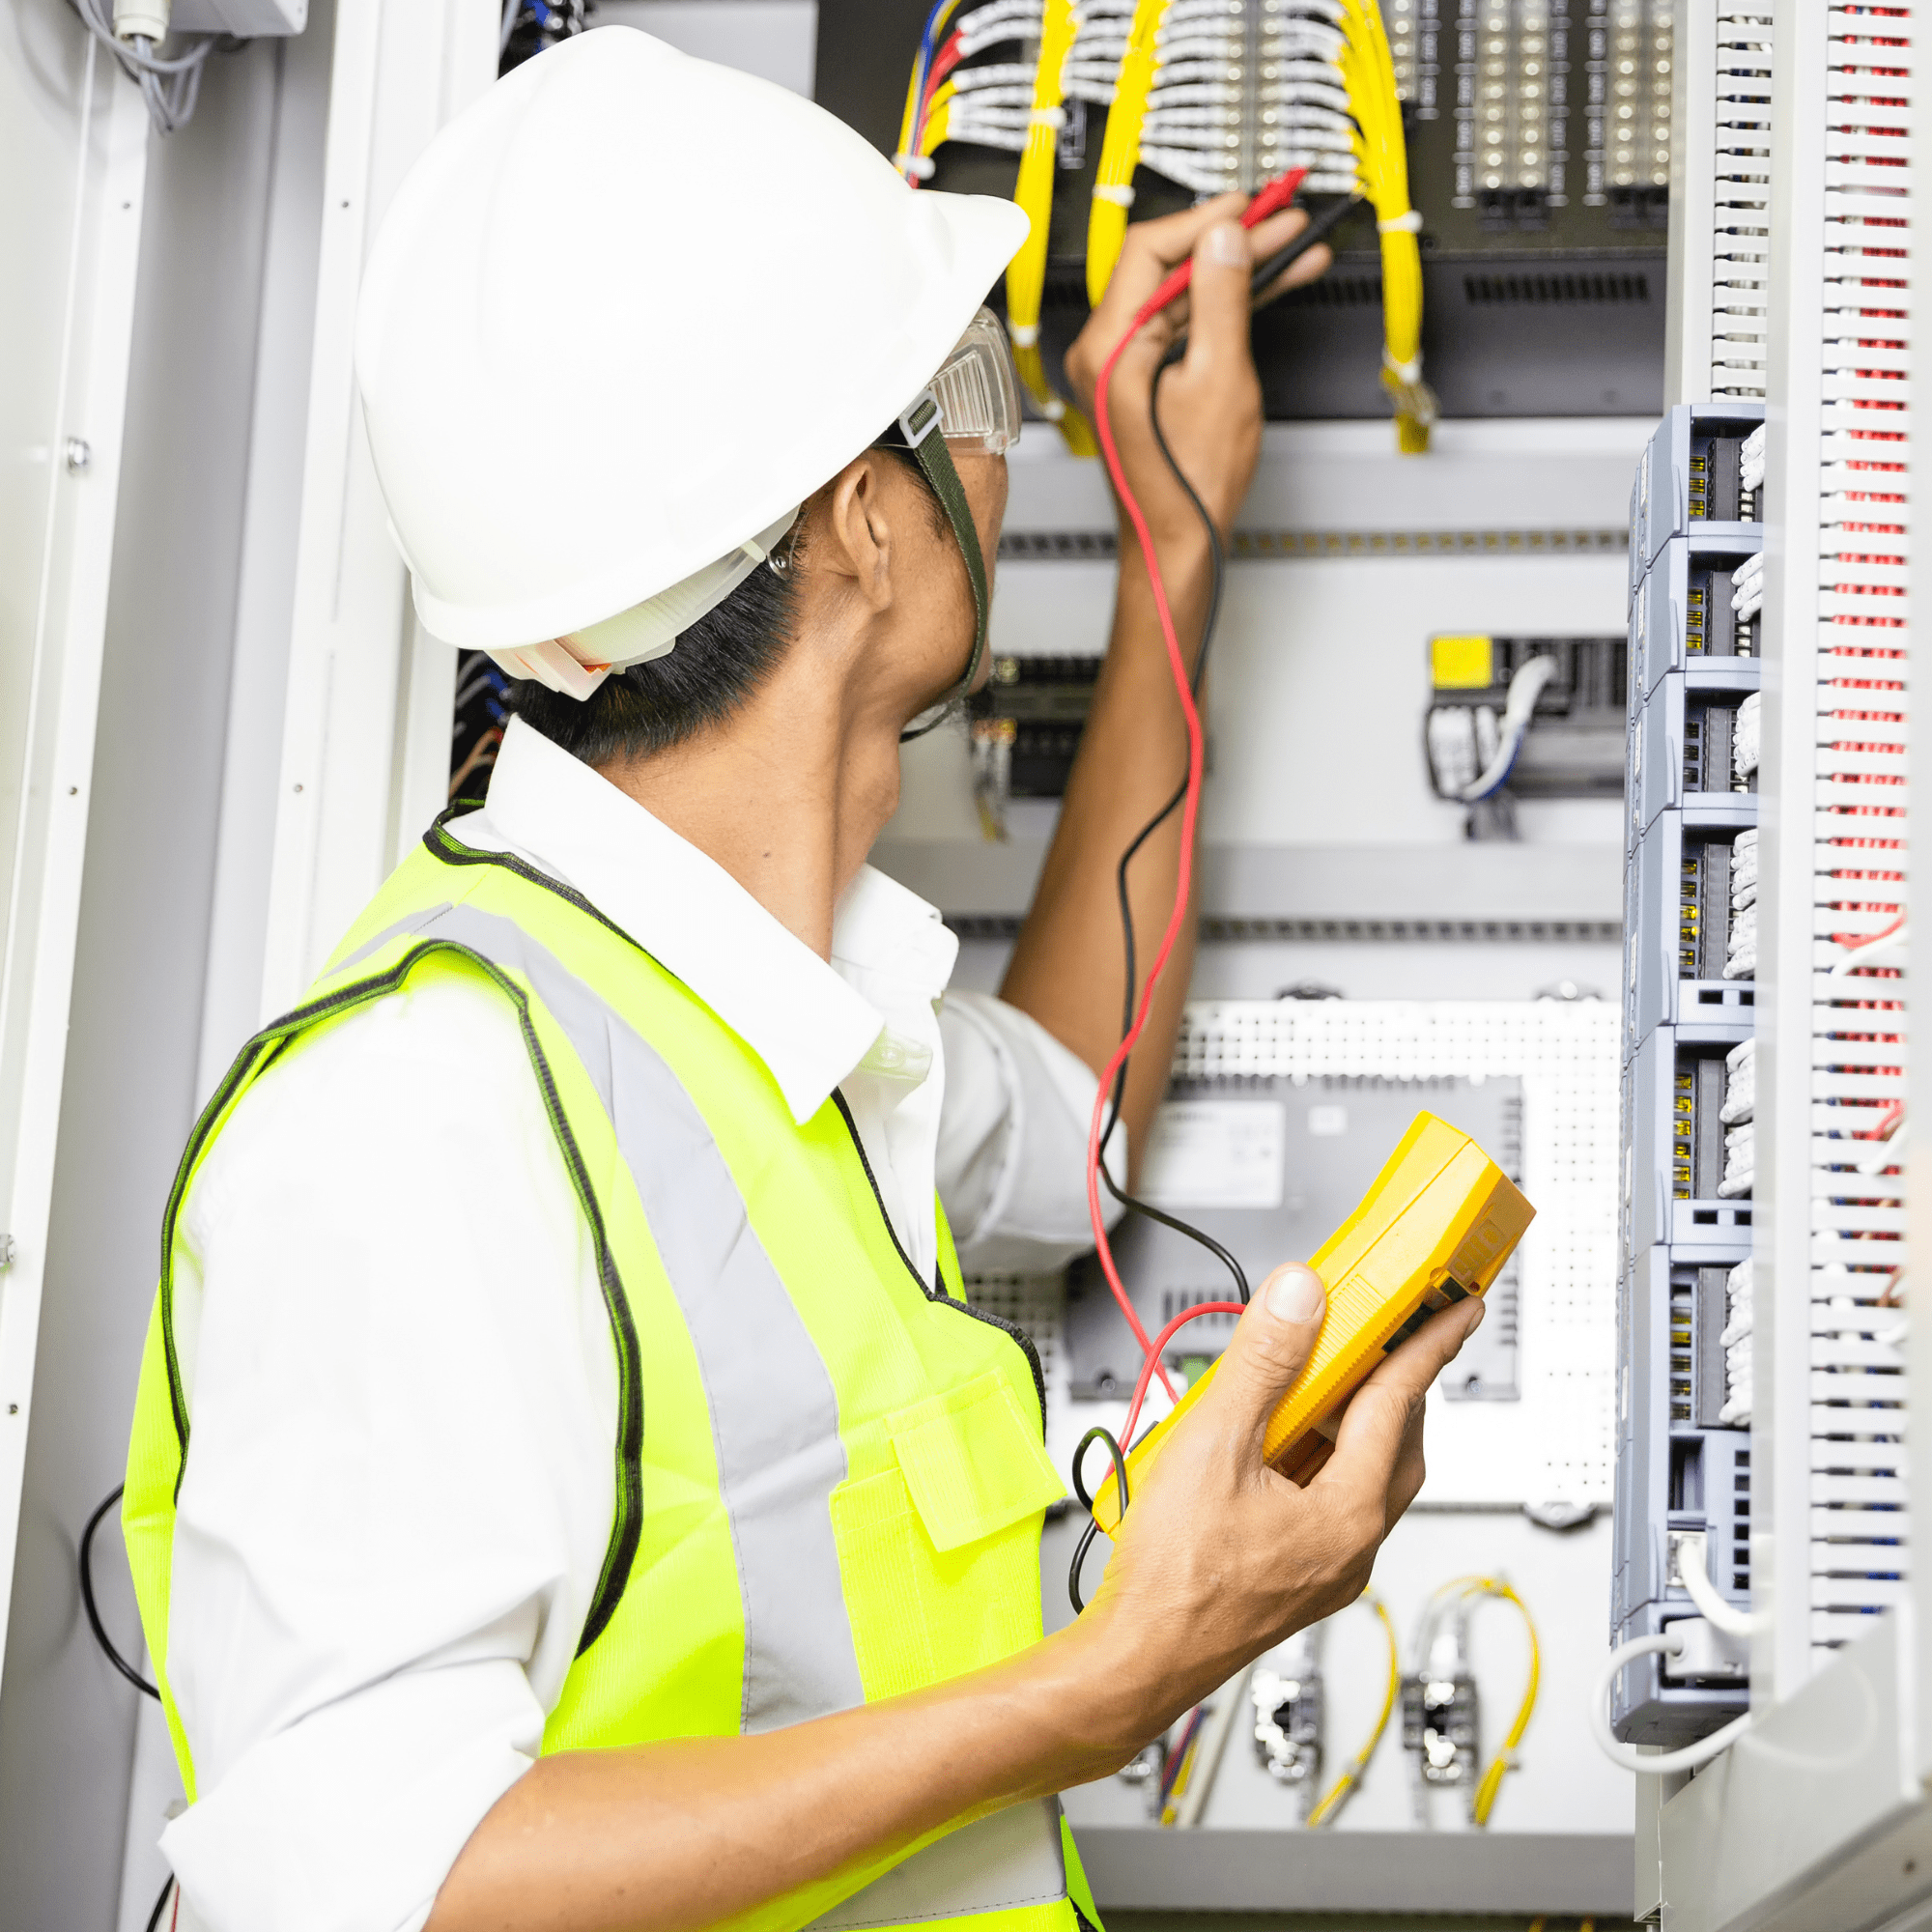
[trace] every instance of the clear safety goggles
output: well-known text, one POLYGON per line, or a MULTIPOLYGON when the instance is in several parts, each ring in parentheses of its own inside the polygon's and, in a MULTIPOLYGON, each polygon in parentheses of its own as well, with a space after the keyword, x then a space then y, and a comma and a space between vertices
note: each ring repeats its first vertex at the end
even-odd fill
POLYGON ((935 425, 921 406, 928 392, 937 406, 937 428, 952 448, 978 453, 1003 454, 1019 439, 1021 424, 1019 391, 1010 347, 1003 325, 991 309, 981 306, 934 378, 878 441, 883 444, 913 449, 935 425))

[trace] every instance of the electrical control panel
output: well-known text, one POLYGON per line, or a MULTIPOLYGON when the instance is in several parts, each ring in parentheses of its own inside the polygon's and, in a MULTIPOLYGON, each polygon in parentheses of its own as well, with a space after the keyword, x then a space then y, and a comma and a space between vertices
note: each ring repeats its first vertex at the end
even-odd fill
MULTIPOLYGON (((1423 360, 1445 417, 1652 414, 1662 403, 1665 255, 1677 0, 1392 0, 1383 11, 1406 141, 1410 195, 1422 219, 1423 360)), ((1380 329, 1382 269, 1373 213, 1358 209, 1334 232, 1335 267, 1320 282, 1283 297, 1256 318, 1255 343, 1271 418, 1385 417, 1380 329)), ((1202 166, 1225 167, 1227 185, 1258 186, 1268 171, 1271 135, 1293 145, 1298 102, 1267 98, 1296 52, 1280 42, 1294 11, 1282 0, 1236 0, 1218 75, 1178 70, 1171 120, 1178 128, 1224 103, 1208 98, 1217 86, 1236 104, 1225 164, 1194 141, 1171 158, 1144 151, 1130 188, 1134 219, 1183 209, 1210 185, 1202 166)), ((816 98, 891 155, 896 144, 910 66, 929 9, 923 0, 820 0, 816 98)), ((1088 311, 1085 262, 1089 211, 1100 175, 1109 91, 1106 61, 1081 62, 1077 42, 1071 75, 1094 68, 1090 99, 1070 86, 1060 115, 1039 343, 1051 375, 1088 311)), ((1019 163, 1008 149, 953 137, 936 152, 933 186, 1011 197, 1019 163)), ((1091 7, 1085 31, 1124 37, 1132 8, 1091 7)), ((1027 43, 989 48, 985 63, 1024 65, 1027 43)))
MULTIPOLYGON (((1710 412, 1680 407, 1667 414, 1640 460, 1632 498, 1632 622, 1627 780, 1623 1115, 1626 1177, 1621 1211, 1621 1390, 1612 1617, 1616 1641, 1659 1634, 1672 1618, 1696 1615, 1681 1575, 1687 1548, 1721 1595, 1745 1608, 1749 1602, 1750 1463, 1745 1337, 1754 1230, 1759 661, 1753 633, 1761 592, 1761 407, 1728 402, 1710 412)), ((1612 1700, 1613 1727, 1629 1742, 1677 1746, 1703 1736, 1742 1709, 1746 1690, 1733 1653, 1711 1656, 1705 1675, 1666 1669, 1660 1656, 1639 1657, 1619 1675, 1612 1700)))

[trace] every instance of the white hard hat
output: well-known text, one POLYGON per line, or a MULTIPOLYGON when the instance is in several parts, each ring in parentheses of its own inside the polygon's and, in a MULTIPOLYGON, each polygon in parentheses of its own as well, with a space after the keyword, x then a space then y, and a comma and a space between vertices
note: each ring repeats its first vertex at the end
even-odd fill
POLYGON ((499 652, 519 671, 586 696, 607 664, 654 657, 729 590, 785 530, 803 500, 868 444, 934 376, 1027 232, 1027 216, 1003 199, 915 191, 862 137, 816 105, 753 76, 689 57, 640 31, 613 25, 572 39, 520 66, 437 136, 399 188, 367 263, 357 323, 356 366, 375 466, 426 630, 452 644, 499 652), (591 649, 574 636, 617 617, 591 649))

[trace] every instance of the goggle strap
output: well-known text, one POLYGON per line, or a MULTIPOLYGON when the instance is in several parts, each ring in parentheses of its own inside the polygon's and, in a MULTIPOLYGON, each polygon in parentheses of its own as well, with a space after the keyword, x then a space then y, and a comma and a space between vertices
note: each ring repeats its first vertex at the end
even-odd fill
MULTIPOLYGON (((901 742, 922 736, 941 723, 969 693, 983 661, 988 632, 988 595, 985 567, 970 504, 943 434, 924 433, 912 446, 925 478, 942 504, 965 562, 975 603, 976 629, 971 657, 961 680, 942 702, 942 708, 926 724, 901 733, 901 742)), ((919 408, 917 400, 906 413, 911 416, 919 408)), ((923 391, 921 402, 930 395, 923 391)))

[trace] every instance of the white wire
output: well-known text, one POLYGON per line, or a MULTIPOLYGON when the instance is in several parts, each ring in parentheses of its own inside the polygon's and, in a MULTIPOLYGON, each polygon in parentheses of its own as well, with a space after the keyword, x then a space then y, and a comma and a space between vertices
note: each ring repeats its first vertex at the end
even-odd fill
POLYGON ((1723 1634, 1744 1638, 1769 1627, 1769 1616, 1740 1611, 1718 1592, 1708 1576, 1702 1547, 1687 1538, 1678 1544, 1677 1558, 1680 1578, 1703 1618, 1723 1634))
POLYGON ((186 124, 194 112, 205 64, 220 35, 184 36, 182 52, 168 57, 157 54, 153 39, 137 35, 124 41, 114 33, 111 17, 102 13, 102 0, 71 0, 86 30, 110 51, 126 74, 140 88, 155 128, 164 135, 186 124))
POLYGON ((1674 1751, 1655 1754, 1642 1753, 1617 1740, 1609 1727, 1608 1705, 1617 1673, 1637 1658, 1649 1654, 1675 1654, 1683 1648, 1683 1637, 1666 1633, 1636 1638, 1613 1650, 1592 1687, 1588 1719, 1593 1739, 1612 1762, 1638 1775, 1664 1776, 1697 1769, 1722 1753, 1751 1725, 1748 1712, 1692 1745, 1674 1751))
POLYGON ((1506 699, 1497 750, 1486 770, 1460 794, 1462 802, 1474 803, 1492 795, 1507 780, 1526 735, 1538 696, 1559 668, 1554 655, 1545 654, 1528 659, 1513 675, 1506 699))

